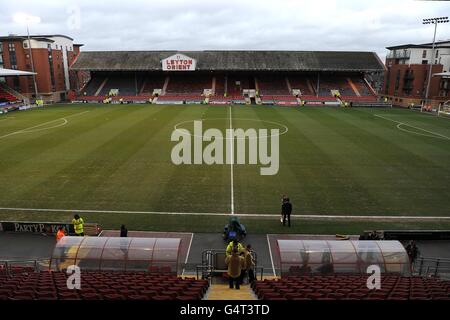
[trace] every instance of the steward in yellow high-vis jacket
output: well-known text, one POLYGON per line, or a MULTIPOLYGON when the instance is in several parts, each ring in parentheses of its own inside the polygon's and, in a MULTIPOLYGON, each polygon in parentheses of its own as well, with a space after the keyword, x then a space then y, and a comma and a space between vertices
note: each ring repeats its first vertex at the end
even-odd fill
POLYGON ((74 226, 75 234, 78 236, 84 236, 84 221, 77 213, 75 216, 74 214, 74 220, 73 218, 72 223, 74 226))

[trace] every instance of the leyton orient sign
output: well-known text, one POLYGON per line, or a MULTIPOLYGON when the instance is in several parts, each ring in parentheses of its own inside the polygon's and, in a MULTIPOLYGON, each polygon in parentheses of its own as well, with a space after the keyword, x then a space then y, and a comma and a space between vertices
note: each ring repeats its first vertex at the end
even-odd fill
POLYGON ((181 54, 176 54, 162 60, 162 67, 163 71, 195 71, 196 67, 196 60, 185 55, 181 54))

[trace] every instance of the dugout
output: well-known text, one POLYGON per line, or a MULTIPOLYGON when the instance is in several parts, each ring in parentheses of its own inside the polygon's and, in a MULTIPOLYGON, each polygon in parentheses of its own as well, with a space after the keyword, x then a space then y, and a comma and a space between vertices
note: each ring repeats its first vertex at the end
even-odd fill
POLYGON ((78 265, 82 270, 101 271, 144 271, 170 273, 178 274, 181 238, 160 238, 112 237, 77 237, 65 236, 55 246, 50 262, 50 270, 63 270, 72 265, 78 265))
POLYGON ((367 274, 367 267, 371 265, 378 265, 383 273, 391 273, 407 276, 411 274, 411 270, 409 258, 405 249, 399 241, 384 241, 332 240, 277 240, 277 244, 281 274, 280 276, 310 274, 329 274, 333 273, 362 274, 367 274))

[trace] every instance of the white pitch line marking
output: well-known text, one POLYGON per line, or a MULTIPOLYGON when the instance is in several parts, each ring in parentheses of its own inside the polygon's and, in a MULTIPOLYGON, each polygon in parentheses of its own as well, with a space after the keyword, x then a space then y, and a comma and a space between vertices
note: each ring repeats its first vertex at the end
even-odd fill
MULTIPOLYGON (((231 189, 230 187, 231 197, 231 215, 234 215, 234 174, 233 170, 234 160, 234 139, 231 139, 230 149, 230 175, 231 179, 230 183, 231 189)), ((229 107, 230 113, 229 121, 230 127, 230 132, 234 131, 233 130, 232 121, 232 108, 231 106, 229 107)))
POLYGON ((266 236, 268 244, 269 253, 272 267, 274 277, 276 277, 276 275, 273 259, 271 247, 269 238, 269 234, 266 235, 266 236))
MULTIPOLYGON (((82 112, 65 117, 60 118, 53 120, 37 125, 27 128, 17 131, 1 136, 0 135, 0 139, 17 134, 24 133, 37 131, 44 130, 44 129, 34 130, 32 129, 38 128, 51 123, 62 120, 66 121, 66 123, 62 124, 64 125, 67 124, 67 117, 68 118, 76 116, 89 112, 91 111, 85 111, 83 112, 82 112)), ((58 125, 58 126, 48 128, 44 128, 46 129, 49 129, 57 127, 62 126, 62 125, 58 125)))
MULTIPOLYGON (((82 213, 100 213, 123 214, 134 214, 161 215, 175 215, 208 216, 230 216, 230 213, 219 213, 197 212, 168 212, 146 211, 109 210, 97 210, 75 209, 61 209, 39 208, 24 208, 0 207, 0 211, 33 211, 37 212, 82 213)), ((294 215, 290 217, 293 219, 334 219, 338 220, 342 219, 363 220, 450 220, 450 216, 397 216, 375 215, 313 215, 307 214, 309 215, 294 215)), ((239 214, 240 217, 271 217, 269 218, 275 217, 279 219, 279 214, 239 214)))
POLYGON ((399 130, 407 132, 428 137, 438 138, 442 138, 450 141, 450 137, 448 137, 444 135, 421 128, 410 125, 406 123, 387 118, 377 114, 375 114, 375 116, 392 122, 397 123, 397 127, 399 130), (411 127, 412 128, 426 132, 432 134, 432 136, 415 132, 402 128, 401 127, 402 125, 411 127))

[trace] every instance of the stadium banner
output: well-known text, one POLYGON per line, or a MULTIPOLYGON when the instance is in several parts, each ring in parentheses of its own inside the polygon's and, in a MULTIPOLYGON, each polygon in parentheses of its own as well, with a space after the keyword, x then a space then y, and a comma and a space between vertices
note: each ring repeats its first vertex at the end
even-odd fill
POLYGON ((36 233, 43 233, 56 234, 59 227, 63 227, 71 233, 74 233, 74 228, 72 224, 55 223, 43 222, 0 222, 1 226, 0 230, 7 232, 13 232, 36 233))
POLYGON ((155 104, 172 104, 177 105, 184 104, 184 101, 176 100, 173 101, 169 100, 165 101, 161 101, 157 100, 155 104))
POLYGON ((306 101, 305 104, 310 105, 321 105, 324 103, 317 101, 306 101))
POLYGON ((327 105, 340 105, 340 103, 336 101, 325 101, 324 104, 327 105))
MULTIPOLYGON (((34 222, 12 221, 2 221, 0 224, 0 231, 7 232, 33 233, 56 234, 59 227, 63 227, 69 235, 75 234, 74 228, 73 224, 68 223, 46 222, 34 222)), ((101 231, 101 227, 94 223, 84 223, 85 235, 97 236, 101 231)))
POLYGON ((280 101, 275 104, 280 105, 298 105, 298 102, 294 101, 296 102, 292 101, 280 101))
POLYGON ((224 105, 231 104, 231 101, 209 101, 208 104, 215 105, 224 105))
POLYGON ((195 71, 196 69, 196 65, 197 61, 194 59, 182 54, 176 54, 162 60, 162 70, 165 71, 195 71))

